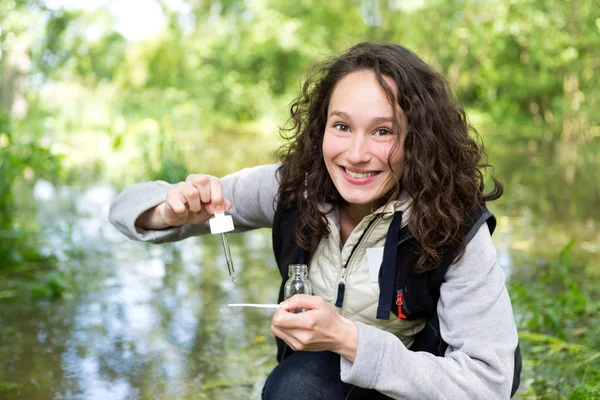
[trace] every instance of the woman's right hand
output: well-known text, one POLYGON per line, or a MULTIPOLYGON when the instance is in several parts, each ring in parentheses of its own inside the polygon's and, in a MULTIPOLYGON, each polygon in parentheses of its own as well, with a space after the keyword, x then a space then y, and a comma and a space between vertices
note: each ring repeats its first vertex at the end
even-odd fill
POLYGON ((143 229, 161 229, 188 224, 201 224, 205 222, 216 212, 228 211, 231 207, 231 202, 223 199, 222 187, 219 179, 208 175, 198 174, 190 174, 184 182, 180 182, 167 192, 166 201, 141 215, 136 221, 136 226, 143 229))

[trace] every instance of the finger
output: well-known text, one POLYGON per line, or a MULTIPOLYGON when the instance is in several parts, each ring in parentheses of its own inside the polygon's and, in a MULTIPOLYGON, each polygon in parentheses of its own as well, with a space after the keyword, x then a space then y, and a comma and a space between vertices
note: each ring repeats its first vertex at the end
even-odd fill
POLYGON ((183 194, 186 199, 190 211, 194 212, 198 212, 202 210, 202 205, 200 199, 200 195, 197 187, 193 184, 189 178, 187 178, 185 184, 183 191, 183 194))
POLYGON ((315 341, 315 337, 313 332, 302 330, 282 330, 272 325, 271 330, 274 335, 283 340, 294 350, 299 351, 317 351, 329 349, 329 347, 318 341, 315 341))
MULTIPOLYGON (((229 211, 232 207, 232 203, 228 200, 223 200, 223 207, 221 211, 221 212, 225 212, 229 211)), ((204 204, 204 207, 205 211, 211 215, 213 215, 217 212, 212 205, 213 204, 204 204)))
POLYGON ((297 327, 295 325, 294 318, 296 314, 291 313, 284 309, 280 307, 275 310, 272 320, 272 325, 278 328, 284 328, 288 329, 297 327))
POLYGON ((183 182, 180 182, 168 192, 165 201, 167 208, 169 208, 176 214, 182 214, 187 210, 186 205, 186 200, 183 194, 183 189, 185 185, 183 182))
POLYGON ((291 335, 290 335, 283 331, 272 325, 271 327, 271 331, 274 335, 282 340, 295 351, 298 351, 303 349, 303 345, 291 335))
POLYGON ((211 202, 211 198, 210 177, 207 175, 195 175, 193 178, 193 184, 197 189, 199 193, 200 197, 200 201, 205 205, 211 202))
POLYGON ((317 308, 322 307, 325 302, 320 296, 316 296, 303 294, 297 294, 281 303, 280 307, 287 311, 299 308, 303 308, 309 310, 317 308))
POLYGON ((311 330, 315 327, 316 321, 315 316, 311 313, 307 312, 299 313, 292 313, 282 308, 278 308, 272 319, 272 324, 279 329, 292 330, 298 329, 301 330, 311 330))
POLYGON ((210 178, 210 195, 211 197, 210 202, 213 209, 213 213, 219 213, 224 212, 223 192, 221 183, 219 179, 215 178, 210 178))

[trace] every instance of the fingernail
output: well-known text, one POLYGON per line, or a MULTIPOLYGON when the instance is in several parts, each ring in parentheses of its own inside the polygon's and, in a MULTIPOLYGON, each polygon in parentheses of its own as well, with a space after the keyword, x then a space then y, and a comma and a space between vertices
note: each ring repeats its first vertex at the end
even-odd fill
POLYGON ((214 211, 217 213, 221 213, 223 211, 223 207, 220 205, 218 205, 214 207, 214 211))

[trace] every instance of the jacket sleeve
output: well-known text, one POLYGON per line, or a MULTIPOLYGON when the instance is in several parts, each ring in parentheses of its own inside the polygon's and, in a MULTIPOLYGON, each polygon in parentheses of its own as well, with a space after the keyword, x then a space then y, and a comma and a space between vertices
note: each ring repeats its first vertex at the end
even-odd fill
POLYGON ((467 247, 464 256, 449 268, 440 290, 440 298, 437 308, 442 339, 449 345, 443 358, 428 353, 410 351, 392 334, 358 322, 358 345, 354 364, 341 357, 341 378, 344 382, 371 389, 375 389, 395 399, 509 399, 514 367, 514 353, 518 340, 511 304, 505 284, 504 274, 497 262, 497 257, 487 225, 483 224, 467 247))
MULTIPOLYGON (((240 232, 263 227, 271 227, 274 214, 274 199, 277 193, 279 185, 276 176, 279 164, 271 164, 241 170, 220 179, 223 187, 224 199, 232 201, 232 209, 228 212, 234 220, 235 232, 240 232)), ((195 235, 202 235, 210 232, 208 223, 197 225, 188 225, 153 231, 140 229, 135 226, 135 222, 141 214, 165 201, 167 192, 174 186, 162 180, 132 185, 124 190, 111 204, 109 214, 109 221, 120 231, 131 239, 156 243, 177 241, 195 235)))

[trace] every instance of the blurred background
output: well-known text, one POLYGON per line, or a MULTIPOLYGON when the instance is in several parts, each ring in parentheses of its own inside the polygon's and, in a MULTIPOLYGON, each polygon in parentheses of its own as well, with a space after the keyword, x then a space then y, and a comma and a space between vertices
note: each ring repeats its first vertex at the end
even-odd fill
POLYGON ((409 47, 444 74, 483 138, 496 176, 505 183, 505 196, 490 205, 499 222, 494 237, 513 303, 523 349, 524 367, 518 399, 600 399, 600 75, 600 2, 596 0, 335 0, 323 1, 227 0, 0 0, 0 399, 258 399, 265 378, 275 364, 269 310, 230 310, 228 302, 276 302, 279 278, 271 252, 269 230, 229 236, 239 283, 230 283, 219 239, 210 236, 159 246, 128 241, 107 222, 108 206, 122 188, 135 182, 159 179, 177 183, 192 172, 221 176, 241 168, 275 161, 274 152, 282 143, 278 135, 309 66, 362 40, 393 41, 409 47))

